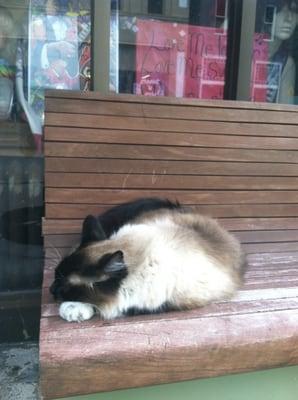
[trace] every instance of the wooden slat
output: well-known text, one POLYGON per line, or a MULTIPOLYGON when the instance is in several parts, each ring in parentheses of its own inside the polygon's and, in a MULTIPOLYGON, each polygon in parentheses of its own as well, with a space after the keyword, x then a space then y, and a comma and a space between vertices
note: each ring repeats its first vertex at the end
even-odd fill
POLYGON ((68 102, 82 99, 88 104, 90 100, 103 101, 105 102, 130 103, 134 108, 134 104, 144 103, 145 104, 161 104, 182 106, 186 107, 191 106, 202 107, 231 109, 262 110, 270 110, 275 112, 284 111, 297 113, 297 108, 295 105, 257 102, 241 101, 217 100, 209 99, 205 100, 201 99, 167 97, 156 97, 152 98, 147 96, 138 96, 127 94, 115 94, 117 95, 110 94, 106 95, 99 92, 85 92, 69 90, 56 90, 46 89, 46 108, 48 108, 48 103, 53 99, 67 99, 68 102))
POLYGON ((62 235, 56 234, 52 235, 46 235, 44 238, 44 245, 45 249, 53 249, 61 247, 70 247, 79 242, 80 236, 80 234, 68 234, 70 235, 64 234, 62 235))
POLYGON ((122 174, 70 173, 62 173, 58 174, 49 172, 46 176, 45 183, 46 187, 77 188, 112 188, 116 189, 120 188, 125 189, 171 189, 186 190, 190 189, 211 190, 298 190, 298 177, 247 177, 203 176, 175 175, 175 177, 168 175, 158 175, 154 173, 146 175, 140 174, 122 174))
MULTIPOLYGON (((264 253, 273 252, 271 253, 290 251, 294 251, 298 249, 298 243, 297 241, 295 242, 284 242, 278 243, 274 242, 272 243, 256 243, 244 244, 242 245, 244 250, 246 254, 256 253, 260 254, 264 253)), ((280 271, 279 274, 280 276, 280 271)))
MULTIPOLYGON (((251 231, 266 230, 270 229, 275 230, 281 230, 285 227, 296 230, 298 229, 298 217, 293 218, 233 218, 219 219, 220 223, 227 229, 233 231, 245 231, 249 230, 251 231)), ((81 231, 82 221, 83 220, 77 219, 66 220, 62 219, 50 219, 43 222, 43 231, 45 235, 58 233, 59 234, 63 233, 68 234, 77 233, 81 231)))
POLYGON ((232 231, 249 230, 256 231, 261 230, 274 229, 272 230, 278 229, 280 230, 285 228, 290 229, 298 229, 298 217, 293 217, 291 218, 233 218, 219 219, 222 225, 227 229, 232 231))
POLYGON ((194 205, 199 204, 203 205, 212 204, 233 204, 237 205, 242 204, 297 204, 298 200, 298 191, 237 191, 237 193, 229 191, 203 191, 199 190, 195 191, 163 190, 146 190, 110 189, 106 189, 47 188, 45 192, 46 203, 59 203, 82 204, 118 204, 122 202, 133 200, 139 197, 148 197, 156 196, 170 199, 174 201, 178 200, 182 204, 189 204, 194 205))
MULTIPOLYGON (((217 218, 230 217, 289 217, 298 215, 298 204, 253 204, 235 205, 231 204, 229 205, 193 205, 200 213, 217 218)), ((111 207, 111 205, 81 204, 61 204, 47 203, 45 218, 52 218, 57 219, 61 218, 65 219, 82 218, 89 214, 98 215, 111 207)))
POLYGON ((234 231, 234 235, 236 235, 241 242, 246 243, 260 243, 273 242, 271 243, 278 242, 292 242, 298 240, 298 230, 270 230, 268 231, 254 231, 240 232, 234 231))
POLYGON ((193 161, 157 160, 139 160, 117 159, 117 163, 112 159, 90 158, 80 158, 79 164, 77 158, 50 157, 45 160, 45 171, 50 172, 111 173, 131 173, 150 174, 154 172, 157 174, 182 175, 180 174, 193 175, 201 175, 242 176, 298 176, 298 168, 296 164, 276 163, 257 163, 231 162, 193 161))
POLYGON ((195 106, 182 107, 178 105, 160 105, 147 103, 139 104, 135 103, 132 108, 130 103, 110 102, 84 102, 74 101, 72 104, 73 108, 64 104, 63 100, 60 102, 61 106, 59 109, 59 99, 55 108, 51 107, 51 101, 48 102, 49 106, 46 123, 49 125, 58 123, 67 119, 69 115, 73 115, 76 121, 79 114, 83 120, 86 116, 95 115, 103 115, 120 116, 125 118, 142 116, 144 118, 149 119, 158 118, 158 119, 212 121, 228 121, 264 123, 279 123, 296 124, 298 121, 297 114, 292 112, 287 111, 271 112, 273 111, 253 109, 253 111, 246 109, 218 108, 205 106, 201 108, 199 105, 195 106))
POLYGON ((89 214, 94 215, 98 215, 110 208, 108 205, 104 206, 93 205, 83 204, 48 204, 46 208, 46 216, 45 214, 46 219, 55 218, 55 219, 59 218, 68 219, 79 218, 83 218, 89 214))
POLYGON ((205 148, 198 148, 178 146, 155 146, 145 145, 147 146, 137 145, 133 146, 127 145, 110 144, 68 143, 61 142, 58 146, 53 142, 47 142, 45 145, 45 155, 48 157, 75 157, 82 158, 89 157, 110 158, 114 159, 121 158, 134 159, 179 160, 183 160, 187 159, 191 161, 201 160, 210 161, 222 161, 261 162, 298 163, 298 151, 263 150, 229 149, 215 148, 208 152, 205 148))
POLYGON ((210 147, 256 149, 269 149, 294 150, 298 150, 298 138, 265 137, 251 136, 223 135, 219 132, 215 135, 205 133, 197 134, 178 133, 173 136, 173 132, 150 132, 150 133, 142 131, 117 130, 79 129, 54 127, 46 129, 46 135, 50 136, 50 141, 67 142, 109 143, 132 144, 141 144, 162 145, 166 143, 169 145, 199 147, 210 147))
POLYGON ((66 114, 48 113, 46 120, 46 132, 49 126, 56 127, 72 127, 104 129, 116 129, 154 131, 176 132, 209 133, 214 133, 239 134, 239 131, 246 135, 271 136, 292 137, 297 138, 297 132, 295 128, 295 124, 289 121, 285 131, 282 136, 281 134, 285 128, 280 122, 275 127, 270 119, 260 126, 257 124, 251 124, 251 121, 240 123, 246 125, 242 128, 239 122, 232 126, 230 122, 213 122, 211 128, 207 121, 182 120, 153 118, 136 117, 124 118, 121 116, 111 116, 72 114, 66 114))
MULTIPOLYGON (((281 230, 239 231, 234 231, 233 234, 243 243, 249 244, 258 243, 264 244, 265 243, 270 243, 272 244, 277 243, 290 242, 290 243, 298 241, 298 230, 292 229, 294 230, 281 230)), ((66 234, 64 235, 54 234, 44 236, 44 247, 47 248, 69 247, 72 246, 79 241, 79 234, 66 234)))

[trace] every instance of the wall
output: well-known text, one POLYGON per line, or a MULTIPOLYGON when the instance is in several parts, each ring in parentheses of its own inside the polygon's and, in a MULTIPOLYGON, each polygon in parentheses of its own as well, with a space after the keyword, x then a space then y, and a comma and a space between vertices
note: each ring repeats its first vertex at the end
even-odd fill
POLYGON ((138 389, 128 390, 84 396, 71 397, 67 399, 80 400, 181 400, 250 400, 298 400, 298 366, 293 367, 288 367, 271 370, 208 379, 157 386, 138 389))

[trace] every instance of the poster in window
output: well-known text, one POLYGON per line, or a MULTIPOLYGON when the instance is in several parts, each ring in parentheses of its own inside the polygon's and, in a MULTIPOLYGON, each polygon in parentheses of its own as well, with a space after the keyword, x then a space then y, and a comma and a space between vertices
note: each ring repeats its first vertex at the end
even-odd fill
POLYGON ((72 90, 85 89, 89 89, 90 83, 90 32, 91 28, 90 11, 90 1, 76 1, 50 0, 44 1, 36 0, 32 0, 30 10, 29 21, 28 44, 28 101, 42 119, 44 108, 44 89, 48 88, 53 89, 68 89, 72 90))
POLYGON ((227 39, 225 30, 221 28, 206 27, 175 23, 139 19, 137 23, 136 68, 136 76, 135 93, 140 94, 162 96, 189 97, 211 99, 222 99, 224 87, 226 58, 226 45, 227 39))

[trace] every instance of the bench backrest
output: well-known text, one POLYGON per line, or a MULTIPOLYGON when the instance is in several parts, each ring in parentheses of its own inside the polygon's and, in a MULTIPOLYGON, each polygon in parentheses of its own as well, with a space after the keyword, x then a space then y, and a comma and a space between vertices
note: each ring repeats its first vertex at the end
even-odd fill
POLYGON ((248 253, 283 253, 296 252, 298 248, 298 117, 297 107, 292 106, 272 105, 222 101, 200 101, 184 99, 140 97, 129 95, 119 95, 103 96, 96 93, 78 93, 63 91, 49 91, 46 98, 45 143, 45 219, 43 227, 46 248, 56 247, 61 252, 67 251, 78 239, 82 220, 87 214, 97 214, 113 205, 143 196, 160 196, 198 207, 201 212, 219 218, 224 226, 239 237, 248 253))
POLYGON ((95 93, 55 92, 47 93, 45 129, 45 191, 46 213, 43 228, 47 258, 45 262, 40 330, 40 384, 43 397, 48 399, 156 384, 297 364, 298 356, 293 349, 297 348, 298 304, 298 116, 295 106, 285 106, 217 101, 202 101, 161 98, 145 98, 123 95, 105 97, 95 93), (216 303, 200 309, 177 313, 141 316, 107 322, 97 318, 78 325, 70 325, 58 317, 58 306, 49 292, 58 256, 77 243, 83 217, 90 213, 97 214, 112 205, 146 195, 167 197, 185 204, 196 205, 200 211, 216 217, 239 237, 248 253, 248 264, 243 287, 231 301, 216 303))

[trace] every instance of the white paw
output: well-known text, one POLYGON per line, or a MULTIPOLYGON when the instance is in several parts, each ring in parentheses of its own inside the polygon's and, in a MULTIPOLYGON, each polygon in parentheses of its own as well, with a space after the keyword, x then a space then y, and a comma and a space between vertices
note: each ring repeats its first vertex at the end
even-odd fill
POLYGON ((61 317, 69 322, 81 322, 89 319, 92 318, 95 313, 94 307, 91 305, 86 303, 76 302, 63 302, 60 306, 59 310, 59 314, 61 317))

